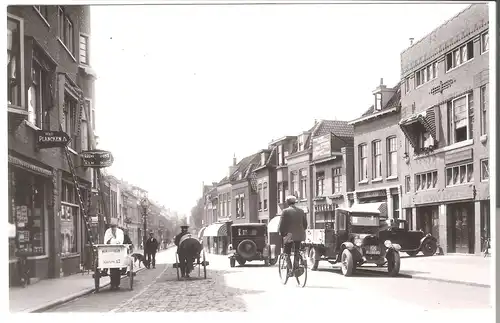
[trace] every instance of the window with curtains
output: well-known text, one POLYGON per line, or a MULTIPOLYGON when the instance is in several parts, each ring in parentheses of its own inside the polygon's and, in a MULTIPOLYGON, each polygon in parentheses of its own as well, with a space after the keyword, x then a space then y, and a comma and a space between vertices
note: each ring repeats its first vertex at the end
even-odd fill
POLYGON ((263 206, 264 210, 267 210, 268 208, 268 183, 266 182, 264 183, 263 184, 263 206))
POLYGON ((382 159, 381 144, 381 140, 377 140, 372 142, 372 150, 373 166, 372 175, 373 179, 377 179, 382 178, 382 159))
POLYGON ((395 137, 391 137, 387 139, 387 165, 388 169, 387 177, 396 177, 397 175, 397 165, 398 161, 397 150, 397 138, 395 137))
POLYGON ((450 70, 460 66, 473 59, 474 57, 474 49, 473 42, 472 40, 462 45, 447 53, 446 58, 446 69, 447 73, 450 70))
POLYGON ((22 108, 22 96, 21 89, 25 85, 21 83, 21 76, 20 63, 22 58, 21 45, 24 40, 21 32, 23 25, 23 21, 14 17, 15 16, 8 15, 7 20, 7 97, 8 105, 12 105, 17 107, 22 108))
POLYGON ((453 186, 471 183, 474 181, 473 174, 473 163, 464 164, 448 167, 446 169, 446 186, 453 186))
POLYGON ((258 210, 261 211, 262 209, 262 184, 258 184, 258 210))
POLYGON ((472 139, 473 123, 473 93, 471 92, 448 102, 448 133, 449 145, 470 139, 472 139))
POLYGON ((299 176, 297 171, 295 171, 291 173, 291 179, 292 177, 291 186, 291 195, 293 195, 295 196, 299 189, 299 187, 298 176, 299 176))
POLYGON ((337 167, 332 170, 333 176, 333 193, 340 193, 342 188, 342 169, 341 167, 337 167))
POLYGON ((60 6, 58 8, 58 37, 66 49, 70 54, 74 56, 75 47, 74 36, 74 30, 73 23, 70 18, 64 7, 60 6))
POLYGON ((365 144, 360 144, 358 147, 359 168, 358 169, 359 173, 358 175, 359 181, 364 181, 368 179, 367 164, 367 145, 365 144))
POLYGON ((324 188, 325 172, 323 171, 316 173, 316 196, 323 196, 324 194, 324 188))
POLYGON ((481 54, 485 53, 489 51, 489 34, 490 33, 486 32, 481 35, 480 41, 481 47, 480 45, 481 53, 481 54))
POLYGON ((63 131, 67 133, 71 138, 71 142, 69 143, 69 147, 76 151, 76 132, 75 132, 77 124, 77 106, 78 102, 76 98, 69 94, 70 93, 65 92, 64 96, 63 111, 63 119, 62 121, 63 131))
POLYGON ((231 193, 227 193, 227 198, 226 196, 227 202, 226 218, 227 216, 228 218, 231 214, 231 205, 232 207, 231 198, 231 193))
POLYGON ((31 83, 28 90, 28 121, 33 125, 41 129, 47 129, 47 122, 49 117, 44 103, 46 103, 45 96, 49 93, 46 93, 47 86, 45 83, 49 81, 47 71, 43 69, 38 60, 34 59, 33 58, 31 74, 31 83))
POLYGON ((284 183, 278 183, 277 188, 277 202, 278 204, 283 203, 284 199, 283 184, 284 183))
POLYGON ((79 41, 79 56, 80 64, 87 65, 89 65, 89 37, 86 35, 80 34, 79 41))
POLYGON ((480 91, 480 117, 481 135, 483 135, 487 134, 488 114, 487 115, 488 103, 488 84, 486 85, 481 86, 480 91))
POLYGON ((242 193, 240 196, 240 209, 241 213, 240 216, 241 218, 245 218, 245 197, 242 193))
POLYGON ((235 217, 238 218, 240 217, 240 197, 238 196, 236 196, 235 199, 236 212, 235 217))
POLYGON ((308 189, 307 182, 308 174, 307 169, 301 169, 300 172, 300 198, 303 199, 307 199, 307 187, 308 189))

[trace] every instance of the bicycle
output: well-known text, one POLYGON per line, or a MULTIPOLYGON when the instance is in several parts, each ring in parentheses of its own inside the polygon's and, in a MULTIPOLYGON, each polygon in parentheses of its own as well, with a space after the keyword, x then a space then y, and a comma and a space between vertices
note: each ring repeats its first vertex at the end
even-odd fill
POLYGON ((296 279, 298 287, 305 287, 307 280, 307 265, 305 256, 302 254, 305 252, 302 245, 298 251, 297 269, 296 267, 294 271, 290 269, 288 263, 288 258, 290 258, 290 263, 294 264, 293 263, 292 259, 295 258, 295 253, 296 251, 294 247, 290 256, 282 251, 279 257, 278 262, 279 275, 283 285, 287 285, 288 279, 293 275, 296 279), (302 284, 299 278, 303 279, 302 284))

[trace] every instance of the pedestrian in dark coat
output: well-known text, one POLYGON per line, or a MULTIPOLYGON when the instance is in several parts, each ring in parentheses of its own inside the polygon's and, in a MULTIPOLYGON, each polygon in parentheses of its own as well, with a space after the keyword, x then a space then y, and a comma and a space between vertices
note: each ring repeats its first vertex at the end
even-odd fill
POLYGON ((150 268, 151 264, 155 269, 155 264, 156 262, 155 257, 158 250, 159 244, 157 240, 154 236, 154 234, 151 230, 149 239, 146 241, 145 250, 146 255, 147 259, 147 268, 150 268))

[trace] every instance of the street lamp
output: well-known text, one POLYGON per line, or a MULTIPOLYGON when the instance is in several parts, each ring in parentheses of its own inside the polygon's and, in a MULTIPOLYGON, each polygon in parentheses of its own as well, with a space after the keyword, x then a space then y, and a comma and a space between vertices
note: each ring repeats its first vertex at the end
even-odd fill
POLYGON ((143 253, 145 259, 146 257, 146 251, 145 251, 147 239, 147 217, 149 209, 150 203, 146 196, 145 198, 141 199, 140 204, 142 208, 143 229, 143 253))

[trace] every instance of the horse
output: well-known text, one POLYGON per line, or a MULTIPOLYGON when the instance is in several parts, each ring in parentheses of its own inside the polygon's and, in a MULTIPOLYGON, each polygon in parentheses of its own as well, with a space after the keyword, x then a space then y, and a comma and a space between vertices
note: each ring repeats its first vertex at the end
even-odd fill
POLYGON ((179 265, 181 272, 182 277, 188 277, 194 268, 194 262, 200 263, 200 254, 203 249, 203 247, 199 240, 195 238, 190 234, 184 234, 180 239, 179 245, 177 249, 177 253, 179 258, 179 265))

